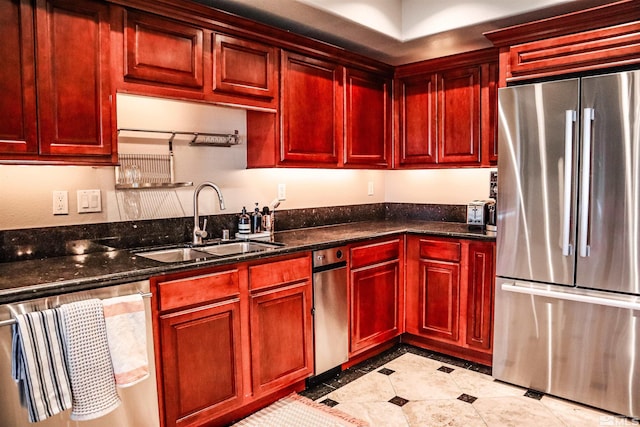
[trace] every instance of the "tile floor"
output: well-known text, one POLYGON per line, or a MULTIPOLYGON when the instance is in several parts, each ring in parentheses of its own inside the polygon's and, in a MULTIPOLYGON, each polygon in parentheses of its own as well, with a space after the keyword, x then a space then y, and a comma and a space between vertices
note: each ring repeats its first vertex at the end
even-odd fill
POLYGON ((402 344, 372 359, 355 366, 321 383, 307 389, 301 394, 368 422, 372 426, 399 427, 430 426, 498 427, 507 426, 560 427, 617 426, 640 425, 640 421, 626 418, 493 380, 490 374, 490 368, 402 344))

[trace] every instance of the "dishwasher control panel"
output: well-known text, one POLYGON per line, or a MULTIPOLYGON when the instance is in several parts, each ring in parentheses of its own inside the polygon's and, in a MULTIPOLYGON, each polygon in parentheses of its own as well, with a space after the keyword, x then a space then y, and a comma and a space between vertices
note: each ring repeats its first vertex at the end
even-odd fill
POLYGON ((336 247, 315 251, 313 253, 313 266, 314 268, 328 265, 344 261, 346 260, 347 249, 344 245, 340 247, 336 247))

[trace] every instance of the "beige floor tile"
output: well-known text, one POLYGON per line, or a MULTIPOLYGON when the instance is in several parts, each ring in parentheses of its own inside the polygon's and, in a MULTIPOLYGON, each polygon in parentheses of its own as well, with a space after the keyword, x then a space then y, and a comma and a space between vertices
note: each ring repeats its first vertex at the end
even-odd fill
POLYGON ((402 408, 394 404, 387 402, 377 402, 373 403, 365 402, 347 402, 349 403, 340 404, 335 407, 345 413, 369 423, 371 427, 409 427, 408 423, 402 408))
POLYGON ((410 402, 403 406, 402 408, 408 420, 410 427, 438 427, 442 426, 453 427, 485 427, 487 426, 471 404, 455 400, 425 401, 420 401, 410 402))
POLYGON ((455 399, 463 393, 460 388, 453 380, 449 374, 437 371, 418 371, 414 372, 396 372, 388 376, 397 395, 411 401, 418 400, 426 400, 455 399))
POLYGON ((387 364, 383 367, 399 372, 405 372, 414 373, 418 371, 434 371, 443 365, 443 363, 410 353, 405 353, 387 364))
POLYGON ((615 425, 615 416, 605 412, 599 411, 595 409, 564 400, 548 396, 544 396, 540 402, 551 411, 555 415, 563 421, 568 427, 597 427, 605 425, 615 425))
POLYGON ((396 395, 388 376, 376 372, 372 372, 328 394, 326 397, 331 399, 340 403, 353 402, 387 402, 396 395))
POLYGON ((473 406, 485 422, 488 427, 565 427, 564 423, 539 401, 523 396, 521 397, 479 398, 473 404, 473 406))
POLYGON ((522 388, 496 381, 491 376, 480 373, 463 369, 457 369, 449 374, 451 377, 464 393, 477 397, 496 397, 523 396, 526 390, 522 388))

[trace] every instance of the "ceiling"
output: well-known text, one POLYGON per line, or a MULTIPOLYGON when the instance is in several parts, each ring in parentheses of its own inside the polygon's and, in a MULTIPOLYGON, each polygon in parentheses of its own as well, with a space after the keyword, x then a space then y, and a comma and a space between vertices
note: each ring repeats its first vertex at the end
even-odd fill
POLYGON ((329 43, 392 65, 398 65, 488 47, 492 44, 483 36, 484 32, 617 1, 612 0, 288 0, 195 0, 200 3, 285 30, 329 43))

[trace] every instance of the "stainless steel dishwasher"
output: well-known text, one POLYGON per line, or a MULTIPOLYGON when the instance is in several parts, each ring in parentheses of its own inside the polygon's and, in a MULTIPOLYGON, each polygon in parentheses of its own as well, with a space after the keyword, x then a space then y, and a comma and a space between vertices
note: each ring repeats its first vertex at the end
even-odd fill
POLYGON ((347 249, 343 247, 335 247, 328 249, 313 252, 313 295, 315 366, 314 375, 315 377, 341 365, 348 360, 348 345, 349 341, 348 328, 347 272, 346 265, 346 257, 347 249))

